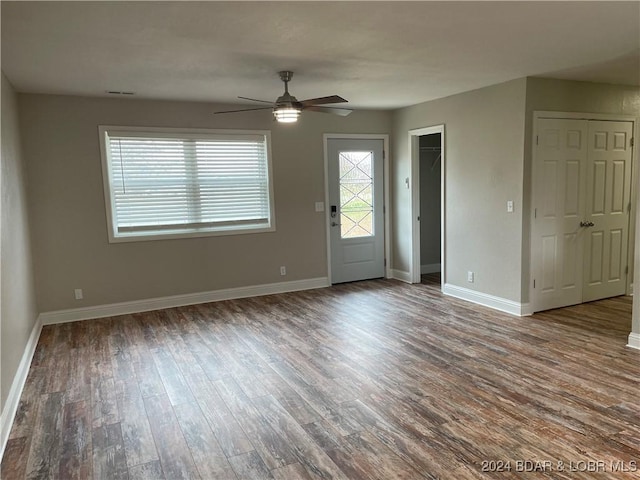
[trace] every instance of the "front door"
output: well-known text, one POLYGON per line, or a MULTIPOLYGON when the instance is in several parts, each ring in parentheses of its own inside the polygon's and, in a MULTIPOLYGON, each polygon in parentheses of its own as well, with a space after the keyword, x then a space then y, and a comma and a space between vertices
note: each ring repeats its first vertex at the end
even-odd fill
POLYGON ((383 139, 328 139, 327 147, 328 165, 330 249, 331 253, 331 284, 384 277, 384 268, 383 157, 383 139))

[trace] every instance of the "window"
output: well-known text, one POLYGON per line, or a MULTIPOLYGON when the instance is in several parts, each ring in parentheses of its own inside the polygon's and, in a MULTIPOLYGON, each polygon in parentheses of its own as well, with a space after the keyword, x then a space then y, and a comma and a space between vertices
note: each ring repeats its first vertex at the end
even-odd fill
POLYGON ((373 176, 373 151, 339 151, 340 212, 341 238, 370 237, 374 235, 373 214, 374 181, 373 176))
POLYGON ((275 230, 274 226, 270 155, 269 131, 234 131, 169 129, 99 126, 102 155, 105 195, 110 242, 262 232, 275 230))

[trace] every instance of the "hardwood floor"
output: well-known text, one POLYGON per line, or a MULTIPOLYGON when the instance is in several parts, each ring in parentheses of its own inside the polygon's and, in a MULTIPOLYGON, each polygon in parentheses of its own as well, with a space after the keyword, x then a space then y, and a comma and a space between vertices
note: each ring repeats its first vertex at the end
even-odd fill
POLYGON ((411 286, 390 280, 360 282, 316 290, 215 303, 44 327, 2 463, 2 478, 79 479, 319 479, 640 478, 640 352, 624 348, 630 328, 631 300, 623 297, 518 318, 441 295, 437 280, 411 286))

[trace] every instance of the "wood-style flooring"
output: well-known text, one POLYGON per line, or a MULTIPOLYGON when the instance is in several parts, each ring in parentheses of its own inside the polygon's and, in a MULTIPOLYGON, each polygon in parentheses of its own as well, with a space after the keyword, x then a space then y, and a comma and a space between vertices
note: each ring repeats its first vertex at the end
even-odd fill
POLYGON ((621 297, 519 318, 444 296, 430 279, 418 286, 387 280, 359 282, 323 289, 229 301, 44 327, 2 462, 2 479, 278 479, 351 479, 640 478, 640 352, 625 347, 630 327, 631 300, 621 297))

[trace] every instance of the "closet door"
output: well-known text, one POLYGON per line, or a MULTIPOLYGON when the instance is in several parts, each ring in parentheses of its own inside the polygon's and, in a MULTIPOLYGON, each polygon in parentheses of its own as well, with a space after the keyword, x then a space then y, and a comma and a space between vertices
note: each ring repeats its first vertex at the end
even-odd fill
POLYGON ((548 119, 539 119, 534 177, 535 222, 532 241, 532 253, 534 280, 534 303, 536 311, 582 303, 583 275, 583 243, 584 229, 581 225, 586 201, 586 176, 584 172, 587 161, 587 136, 588 126, 586 120, 548 119))
POLYGON ((585 243, 583 301, 590 301, 625 294, 626 288, 626 274, 629 228, 632 151, 631 146, 632 122, 589 121, 588 136, 587 173, 587 198, 585 216, 586 229, 585 243))

